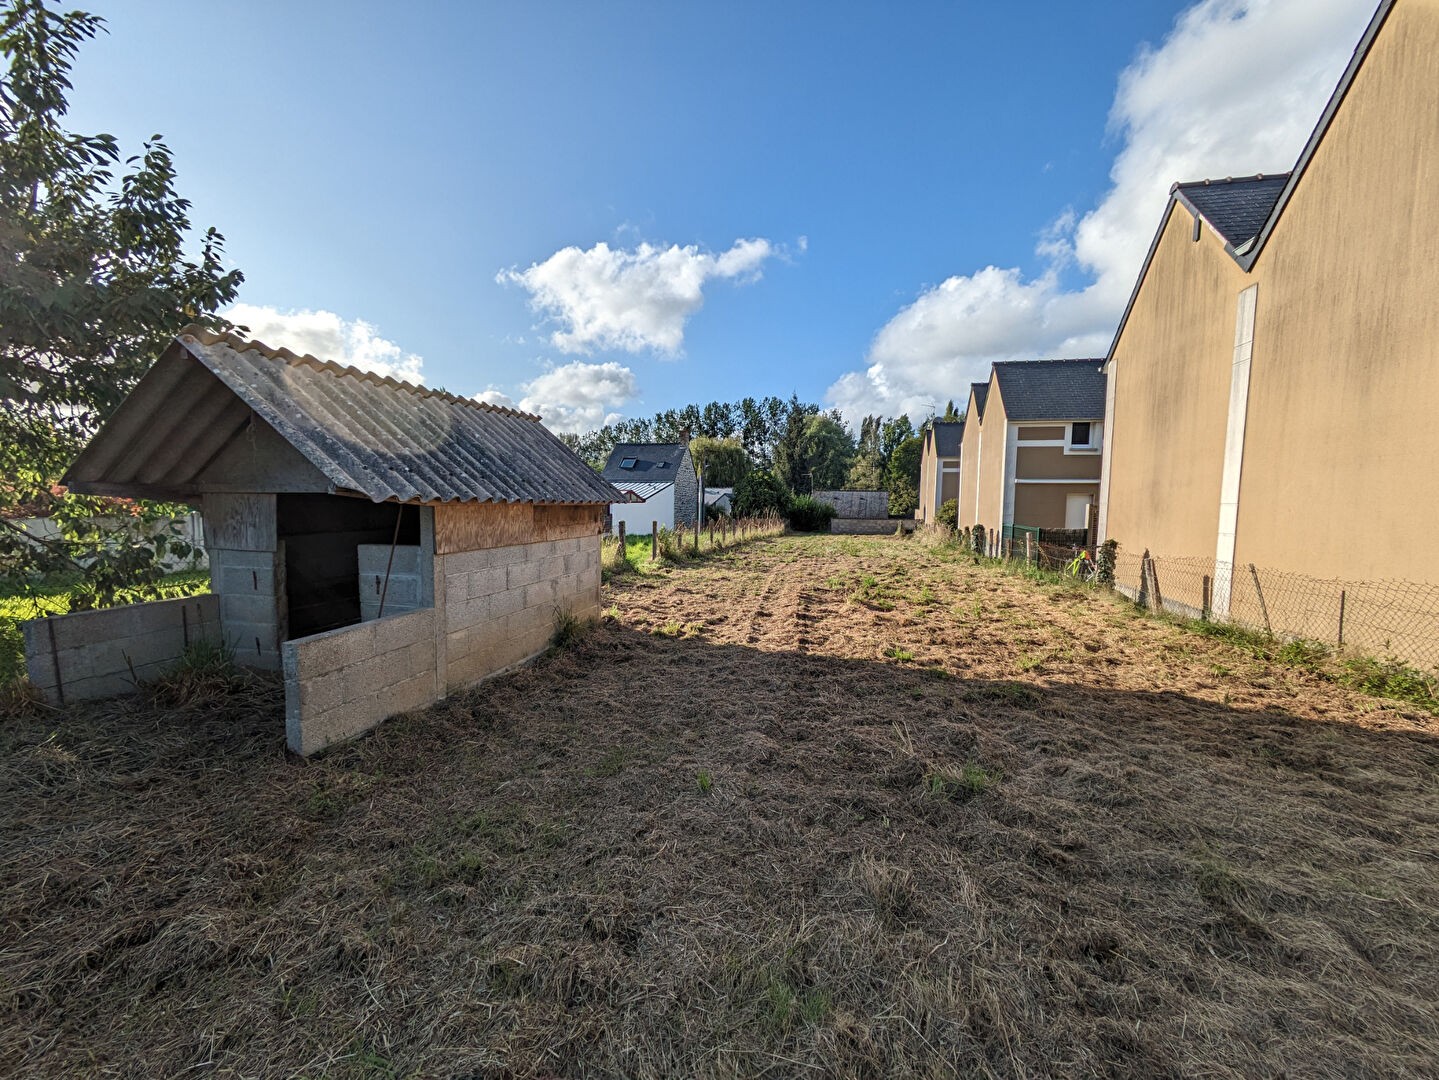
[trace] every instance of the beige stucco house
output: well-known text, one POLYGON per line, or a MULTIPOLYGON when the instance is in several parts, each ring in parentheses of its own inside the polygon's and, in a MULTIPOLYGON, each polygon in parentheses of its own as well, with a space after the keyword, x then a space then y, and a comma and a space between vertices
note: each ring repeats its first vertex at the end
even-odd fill
POLYGON ((1082 530, 1088 526, 1099 491, 1105 387, 1100 358, 995 362, 989 382, 971 387, 971 415, 962 452, 960 501, 962 525, 982 524, 991 536, 1002 536, 1005 525, 1051 530, 1082 530), (970 424, 977 428, 977 437, 970 441, 970 424), (966 468, 972 445, 973 468, 966 468))
POLYGON ((978 521, 978 483, 983 415, 989 387, 988 381, 972 383, 967 401, 965 427, 961 437, 959 501, 959 527, 971 527, 978 521))
POLYGON ((1439 0, 1384 0, 1291 173, 1176 184, 1109 354, 1100 530, 1132 552, 1213 562, 1211 611, 1225 617, 1250 564, 1330 579, 1439 581, 1427 540, 1439 531, 1433 428, 1439 395, 1439 187, 1439 0))
POLYGON ((946 501, 958 499, 960 480, 962 446, 965 422, 961 420, 956 422, 935 421, 925 430, 921 464, 920 491, 920 503, 916 516, 922 523, 931 524, 935 522, 938 509, 946 501))

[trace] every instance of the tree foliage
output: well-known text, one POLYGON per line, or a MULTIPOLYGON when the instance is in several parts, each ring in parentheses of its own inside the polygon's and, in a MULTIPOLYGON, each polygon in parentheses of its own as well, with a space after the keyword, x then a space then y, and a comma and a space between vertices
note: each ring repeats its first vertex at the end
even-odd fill
POLYGON ((690 444, 691 454, 701 471, 706 487, 733 487, 751 470, 752 464, 741 442, 735 437, 717 438, 702 436, 692 440, 690 444))
POLYGON ((785 515, 792 501, 791 493, 779 476, 768 470, 756 470, 749 473, 736 485, 732 501, 735 517, 757 516, 771 513, 785 515))
POLYGON ((896 445, 891 453, 886 470, 886 488, 890 494, 890 514, 898 516, 912 515, 919 505, 918 492, 923 450, 923 438, 912 435, 896 445))
POLYGON ((41 0, 0 2, 0 51, 6 64, 0 87, 0 293, 0 509, 48 511, 61 530, 60 540, 40 545, 7 528, 0 537, 0 573, 15 582, 60 569, 86 576, 98 602, 106 602, 115 581, 133 586, 159 574, 158 560, 171 543, 139 539, 171 518, 172 508, 76 501, 53 486, 61 471, 104 416, 118 404, 178 330, 190 322, 226 326, 214 313, 234 298, 243 275, 222 266, 222 236, 211 227, 202 234, 196 254, 190 251, 190 203, 176 193, 174 161, 161 136, 153 136, 138 154, 124 159, 113 135, 77 135, 64 129, 71 65, 80 48, 103 28, 102 19, 84 12, 56 13, 41 0))

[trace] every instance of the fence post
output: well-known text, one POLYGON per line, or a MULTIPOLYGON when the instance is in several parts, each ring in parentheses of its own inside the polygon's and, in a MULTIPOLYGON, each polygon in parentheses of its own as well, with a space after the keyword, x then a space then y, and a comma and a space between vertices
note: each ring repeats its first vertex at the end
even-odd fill
POLYGON ((1164 611, 1163 599, 1157 572, 1157 564, 1152 556, 1149 561, 1149 566, 1152 585, 1152 594, 1153 610, 1160 612, 1164 611))
POLYGON ((1025 559, 1027 563, 1034 563, 1034 553, 1033 534, 1026 532, 1025 537, 1025 559))
POLYGON ((1254 563, 1248 565, 1255 587, 1267 633, 1273 636, 1273 630, 1259 578, 1254 563))
POLYGON ((698 555, 700 551, 700 535, 701 529, 699 525, 697 524, 694 530, 693 543, 693 550, 696 555, 698 555))
POLYGON ((657 561, 659 558, 659 524, 657 520, 652 520, 652 561, 657 561))
POLYGON ((1212 588, 1212 581, 1210 575, 1205 574, 1202 579, 1202 597, 1201 618, 1205 621, 1209 621, 1211 612, 1212 588))
POLYGON ((1151 558, 1149 550, 1145 549, 1141 557, 1138 590, 1135 602, 1142 607, 1151 607, 1150 569, 1151 558))
POLYGON ((1339 600, 1339 609, 1338 630, 1337 645, 1342 649, 1344 642, 1344 625, 1346 609, 1346 590, 1341 589, 1339 600))
POLYGON ((618 546, 618 567, 624 567, 627 562, 627 553, 626 524, 624 520, 620 520, 617 524, 618 546))

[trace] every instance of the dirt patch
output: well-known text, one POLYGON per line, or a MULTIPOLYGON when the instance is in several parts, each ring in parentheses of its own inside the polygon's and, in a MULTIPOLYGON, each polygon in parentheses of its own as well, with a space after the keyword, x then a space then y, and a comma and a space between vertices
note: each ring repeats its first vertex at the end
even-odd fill
POLYGON ((619 585, 606 600, 620 612, 565 652, 309 762, 286 756, 275 688, 213 708, 160 710, 138 699, 10 725, 0 731, 2 1063, 14 1075, 254 1075, 497 1077, 612 1076, 1419 1076, 1439 1057, 1439 732, 1433 718, 1358 696, 1132 613, 1095 594, 1017 580, 914 540, 789 537, 619 585))

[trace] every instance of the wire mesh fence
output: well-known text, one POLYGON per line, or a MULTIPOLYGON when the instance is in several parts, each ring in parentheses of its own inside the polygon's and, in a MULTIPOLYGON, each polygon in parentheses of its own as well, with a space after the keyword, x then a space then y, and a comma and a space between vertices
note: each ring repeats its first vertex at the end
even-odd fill
MULTIPOLYGON (((1335 650, 1402 662, 1430 672, 1439 671, 1439 584, 1396 580, 1367 581, 1317 578, 1308 575, 1245 564, 1226 566, 1208 558, 1156 556, 1121 549, 1115 557, 1114 588, 1143 606, 1191 618, 1226 622, 1282 639, 1303 639, 1320 642, 1335 650)), ((1093 581, 1097 576, 1093 548, 1078 542, 1056 543, 1027 530, 1015 529, 980 539, 978 552, 1093 581)), ((970 545, 968 530, 960 542, 970 545)))
POLYGON ((1205 558, 1176 558, 1121 551, 1116 561, 1115 587, 1144 605, 1190 616, 1225 621, 1283 638, 1302 638, 1387 659, 1394 658, 1429 670, 1439 668, 1439 585, 1399 580, 1371 581, 1328 579, 1246 564, 1227 566, 1205 558))

